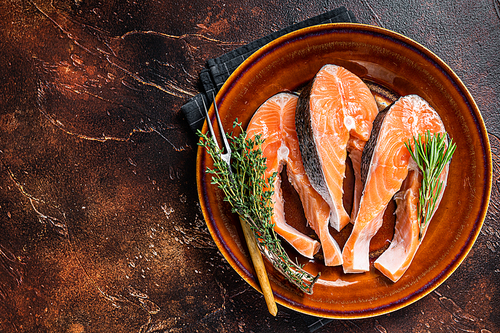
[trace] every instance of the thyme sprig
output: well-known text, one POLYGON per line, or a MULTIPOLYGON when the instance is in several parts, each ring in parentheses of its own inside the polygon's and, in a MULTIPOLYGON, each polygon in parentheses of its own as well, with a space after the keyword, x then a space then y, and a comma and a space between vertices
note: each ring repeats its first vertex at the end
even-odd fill
POLYGON ((305 271, 303 267, 293 262, 283 248, 280 240, 274 230, 274 225, 271 219, 273 214, 272 201, 273 185, 278 173, 275 173, 265 180, 266 160, 262 154, 262 145, 264 141, 259 134, 252 139, 247 138, 246 132, 241 128, 241 123, 233 122, 233 129, 237 129, 241 132, 238 136, 231 133, 226 134, 232 151, 231 168, 220 157, 221 151, 212 138, 198 130, 198 134, 201 139, 198 144, 204 147, 213 160, 213 169, 207 168, 206 172, 212 175, 211 183, 218 186, 224 192, 224 198, 231 206, 232 212, 238 214, 248 222, 253 232, 260 250, 267 259, 272 263, 273 267, 286 277, 289 281, 308 294, 312 294, 314 284, 320 275, 315 276, 305 271))
POLYGON ((446 134, 433 134, 428 130, 423 136, 419 134, 417 138, 413 136, 413 143, 414 149, 412 149, 412 139, 405 143, 406 147, 422 173, 423 177, 421 187, 419 191, 418 216, 419 226, 419 240, 421 241, 424 232, 437 207, 438 199, 443 188, 443 181, 440 180, 440 176, 444 168, 450 161, 456 149, 456 145, 452 139, 448 145, 446 143, 446 134))

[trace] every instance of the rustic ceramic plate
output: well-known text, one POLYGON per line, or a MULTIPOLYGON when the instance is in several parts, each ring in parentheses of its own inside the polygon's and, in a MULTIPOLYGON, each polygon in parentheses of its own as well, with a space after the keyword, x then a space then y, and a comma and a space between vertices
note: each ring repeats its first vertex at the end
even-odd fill
MULTIPOLYGON (((235 71, 219 92, 217 100, 224 128, 229 131, 236 117, 246 125, 254 112, 267 98, 281 91, 298 89, 311 79, 324 64, 331 63, 346 67, 368 83, 381 108, 399 95, 417 94, 427 100, 439 113, 451 137, 455 140, 457 147, 450 169, 448 184, 442 202, 431 223, 426 236, 409 269, 397 283, 393 283, 373 268, 365 274, 343 274, 341 267, 325 267, 320 260, 297 259, 313 274, 321 271, 321 277, 316 284, 312 296, 302 293, 281 277, 270 264, 266 263, 277 302, 298 311, 317 316, 335 318, 362 318, 388 313, 410 304, 425 296, 446 280, 465 258, 480 231, 488 206, 491 187, 492 168, 490 148, 485 126, 476 104, 464 85, 448 66, 435 55, 419 44, 397 33, 371 26, 356 24, 330 24, 303 29, 277 39, 256 52, 235 71)), ((238 218, 231 213, 220 192, 210 182, 210 176, 204 172, 212 163, 205 150, 199 149, 197 162, 197 182, 200 202, 207 225, 216 244, 231 266, 254 288, 259 288, 239 226, 238 218)), ((288 216, 293 216, 296 224, 301 219, 300 203, 292 193, 285 193, 288 216)), ((388 242, 387 236, 381 235, 375 243, 373 251, 388 242)), ((389 215, 384 233, 392 232, 389 215)), ((345 235, 336 234, 341 243, 345 235)), ((292 258, 297 255, 290 249, 292 258)))

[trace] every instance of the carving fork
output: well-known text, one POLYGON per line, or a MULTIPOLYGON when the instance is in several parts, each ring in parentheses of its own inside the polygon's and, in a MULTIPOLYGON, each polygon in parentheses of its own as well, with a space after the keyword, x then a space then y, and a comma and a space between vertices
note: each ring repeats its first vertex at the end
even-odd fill
MULTIPOLYGON (((248 223, 240 217, 240 222, 250 254, 253 265, 269 311, 273 316, 277 316, 277 308, 264 264, 260 250, 259 250, 252 230, 248 223)), ((230 161, 231 157, 231 150, 220 119, 214 93, 213 96, 213 104, 218 125, 221 133, 223 144, 223 151, 220 156, 225 163, 227 163, 230 171, 232 173, 230 161)), ((203 104, 208 127, 211 135, 215 141, 216 145, 220 148, 217 138, 213 129, 204 99, 203 100, 203 104)))

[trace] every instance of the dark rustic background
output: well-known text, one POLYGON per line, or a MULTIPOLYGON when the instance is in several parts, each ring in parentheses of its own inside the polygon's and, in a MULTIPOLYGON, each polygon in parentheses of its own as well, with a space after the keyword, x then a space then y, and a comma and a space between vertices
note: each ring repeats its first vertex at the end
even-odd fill
POLYGON ((396 312, 371 319, 331 321, 316 332, 500 332, 500 212, 498 187, 500 136, 500 0, 456 1, 420 1, 364 0, 344 1, 238 0, 229 2, 201 0, 185 1, 160 0, 114 1, 86 0, 4 0, 0 2, 0 332, 274 332, 308 332, 309 319, 281 306, 277 318, 269 317, 262 297, 236 274, 218 252, 204 224, 198 202, 195 180, 196 142, 179 108, 199 91, 198 74, 205 61, 292 24, 344 5, 353 12, 359 22, 380 26, 404 34, 433 51, 454 70, 470 90, 483 115, 491 140, 494 168, 492 199, 484 226, 472 251, 456 272, 436 290, 418 302, 396 312))

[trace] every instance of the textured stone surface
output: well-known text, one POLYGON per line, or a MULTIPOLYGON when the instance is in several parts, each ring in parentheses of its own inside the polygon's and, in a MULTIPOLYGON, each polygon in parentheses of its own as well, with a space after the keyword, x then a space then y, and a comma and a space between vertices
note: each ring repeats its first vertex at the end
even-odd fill
POLYGON ((500 332, 500 260, 500 211, 499 200, 500 108, 500 6, 498 0, 405 2, 363 0, 353 1, 246 1, 218 2, 199 0, 187 2, 177 1, 12 0, 0 2, 0 329, 4 332, 239 332, 307 332, 307 325, 299 314, 280 306, 277 318, 269 317, 262 297, 244 282, 222 258, 207 231, 199 208, 194 177, 196 142, 180 113, 180 106, 197 92, 197 75, 205 61, 286 26, 343 5, 352 11, 360 22, 385 27, 415 39, 442 58, 467 85, 482 112, 491 139, 494 167, 492 200, 483 229, 469 256, 446 282, 422 300, 396 312, 371 319, 330 322, 317 332, 435 332, 439 331, 500 332))

